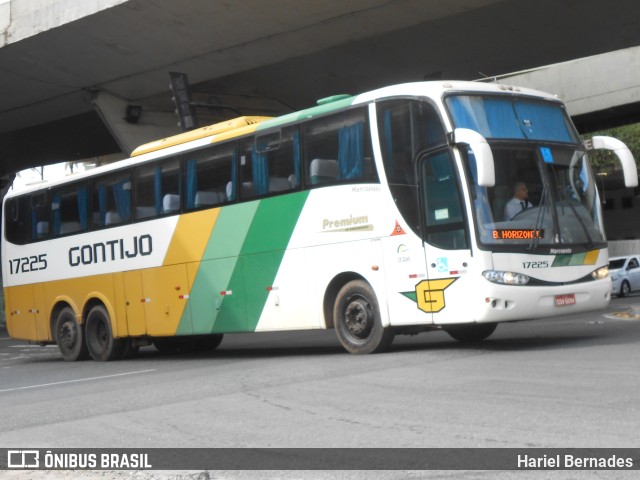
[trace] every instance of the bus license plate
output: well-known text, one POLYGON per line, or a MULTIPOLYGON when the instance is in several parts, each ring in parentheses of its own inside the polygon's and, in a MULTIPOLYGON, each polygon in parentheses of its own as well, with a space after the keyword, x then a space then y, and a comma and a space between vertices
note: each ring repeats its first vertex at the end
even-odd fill
POLYGON ((566 306, 576 304, 576 299, 574 294, 565 294, 563 295, 559 295, 555 296, 555 302, 556 306, 566 306))

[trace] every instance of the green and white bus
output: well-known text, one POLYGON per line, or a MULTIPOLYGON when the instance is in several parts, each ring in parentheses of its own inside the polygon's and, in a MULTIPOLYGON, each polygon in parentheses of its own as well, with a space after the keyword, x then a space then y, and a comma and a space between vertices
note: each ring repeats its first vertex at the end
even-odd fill
POLYGON ((588 148, 575 129, 562 103, 550 94, 502 85, 465 82, 425 82, 391 86, 355 96, 340 95, 319 101, 317 106, 277 118, 243 117, 143 145, 127 160, 8 194, 3 202, 2 265, 8 331, 12 337, 42 344, 57 343, 64 359, 71 361, 90 356, 99 361, 121 358, 152 342, 161 350, 216 347, 225 333, 321 329, 333 328, 347 352, 376 353, 389 347, 395 335, 442 329, 461 342, 487 338, 500 322, 522 320, 601 309, 609 303, 611 285, 600 201, 587 157, 589 148, 609 148, 620 157, 627 187, 638 185, 634 159, 623 143, 608 137, 594 137, 588 148), (505 211, 515 184, 528 186, 526 208, 513 217, 505 211))

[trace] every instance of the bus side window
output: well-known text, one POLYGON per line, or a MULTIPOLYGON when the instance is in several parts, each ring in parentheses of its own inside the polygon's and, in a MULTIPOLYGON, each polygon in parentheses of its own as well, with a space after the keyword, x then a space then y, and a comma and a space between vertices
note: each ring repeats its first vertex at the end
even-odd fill
POLYGON ((172 214, 179 213, 181 208, 180 172, 180 159, 176 157, 162 163, 161 167, 159 183, 158 184, 160 188, 159 195, 162 199, 162 214, 172 214))
POLYGON ((137 220, 155 217, 162 213, 162 198, 158 187, 160 186, 162 167, 158 164, 150 164, 148 165, 143 165, 135 169, 135 184, 134 215, 137 220))
POLYGON ((96 181, 93 187, 92 220, 96 226, 107 226, 120 224, 129 221, 131 217, 131 174, 127 171, 125 172, 102 178, 96 181))
POLYGON ((240 160, 240 197, 246 199, 295 189, 300 185, 299 136, 296 126, 284 129, 272 131, 249 138, 243 142, 242 153, 240 160))
POLYGON ((151 218, 166 214, 179 213, 181 208, 180 193, 180 159, 176 156, 153 163, 137 167, 135 173, 135 195, 134 212, 136 220, 151 218))
POLYGON ((424 211, 425 239, 429 244, 443 249, 456 250, 468 248, 468 233, 464 216, 460 188, 450 154, 448 150, 441 151, 422 157, 420 161, 420 186, 424 211))
POLYGON ((388 181, 391 184, 403 184, 416 185, 416 180, 413 165, 413 158, 422 150, 446 144, 446 138, 443 126, 434 108, 426 102, 407 99, 380 101, 377 106, 378 127, 383 158, 388 181))
MULTIPOLYGON (((31 221, 31 237, 34 241, 48 238, 51 232, 50 223, 50 210, 46 191, 45 192, 33 194, 30 198, 31 202, 30 209, 31 221)), ((20 217, 25 216, 27 212, 21 212, 20 217)))
MULTIPOLYGON (((51 195, 51 232, 53 236, 64 235, 88 230, 89 221, 89 204, 88 187, 84 184, 72 184, 69 186, 53 191, 51 195)), ((43 226, 36 225, 36 230, 43 226)))
POLYGON ((227 193, 227 185, 233 184, 233 172, 236 147, 235 142, 201 149, 190 154, 186 157, 184 178, 185 208, 189 210, 217 206, 231 200, 227 193))
POLYGON ((305 123, 302 127, 304 150, 303 156, 306 167, 306 175, 305 180, 308 186, 336 183, 363 182, 378 182, 378 177, 373 160, 371 138, 366 108, 358 108, 349 111, 327 116, 305 123))
POLYGON ((390 190, 398 209, 408 224, 415 232, 419 234, 420 218, 418 208, 417 181, 414 160, 419 152, 429 148, 434 148, 445 143, 446 139, 443 126, 434 107, 424 101, 419 101, 412 99, 394 99, 376 103, 378 130, 383 162, 390 190))
MULTIPOLYGON (((171 157, 155 162, 137 167, 134 172, 135 194, 133 214, 136 220, 142 220, 168 214, 180 213, 180 157, 171 157)), ((104 224, 109 225, 121 222, 119 207, 109 203, 106 208, 107 212, 106 218, 103 206, 99 214, 104 220, 104 224)), ((101 194, 107 197, 107 203, 110 197, 107 193, 101 194)))

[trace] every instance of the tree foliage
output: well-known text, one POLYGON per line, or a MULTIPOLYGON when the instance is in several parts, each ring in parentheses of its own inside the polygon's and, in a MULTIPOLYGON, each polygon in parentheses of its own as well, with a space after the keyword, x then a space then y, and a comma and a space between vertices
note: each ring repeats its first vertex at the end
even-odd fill
MULTIPOLYGON (((593 132, 583 135, 583 139, 589 139, 598 135, 610 136, 618 139, 625 143, 632 153, 637 164, 639 163, 640 155, 640 123, 593 132)), ((620 169, 621 167, 615 155, 611 151, 594 150, 589 153, 590 162, 594 172, 605 172, 609 173, 620 169)))

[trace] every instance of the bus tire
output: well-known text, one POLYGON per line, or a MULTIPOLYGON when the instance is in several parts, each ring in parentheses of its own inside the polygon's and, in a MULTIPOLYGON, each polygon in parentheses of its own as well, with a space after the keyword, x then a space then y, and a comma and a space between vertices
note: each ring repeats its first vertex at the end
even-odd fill
POLYGON ((93 359, 97 361, 109 361, 122 358, 126 344, 126 339, 114 339, 112 333, 110 322, 109 315, 105 307, 100 304, 91 308, 87 317, 85 329, 86 342, 90 354, 93 359))
POLYGON ((82 360, 88 358, 89 354, 85 340, 84 331, 82 325, 78 324, 74 311, 69 307, 64 307, 58 314, 55 326, 55 337, 60 352, 65 361, 71 361, 82 360))
POLYGON ((334 324, 337 337, 344 348, 350 353, 357 354, 379 353, 387 349, 393 341, 394 332, 390 327, 384 328, 381 322, 379 306, 374 292, 370 285, 362 280, 352 280, 343 286, 338 293, 334 305, 334 324))
POLYGON ((459 324, 446 326, 444 329, 452 338, 462 343, 476 343, 484 340, 490 336, 495 330, 497 326, 497 323, 469 323, 465 324, 459 324))

